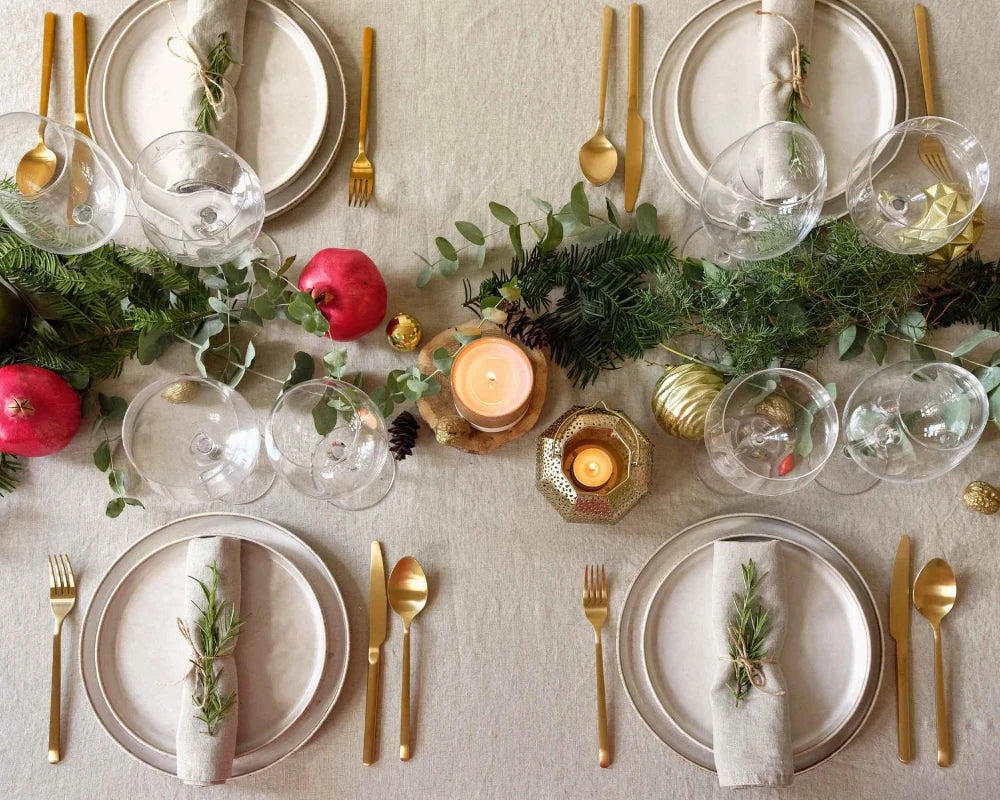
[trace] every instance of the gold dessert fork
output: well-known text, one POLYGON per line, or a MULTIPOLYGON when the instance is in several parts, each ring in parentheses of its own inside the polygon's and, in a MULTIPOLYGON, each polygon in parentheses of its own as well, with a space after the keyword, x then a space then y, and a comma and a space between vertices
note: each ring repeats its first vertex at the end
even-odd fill
POLYGON ((585 567, 583 598, 583 604, 586 616, 594 628, 596 661, 597 698, 599 751, 599 763, 602 768, 610 766, 611 761, 608 734, 605 693, 604 671, 601 632, 608 615, 608 592, 604 566, 600 565, 600 571, 596 565, 585 567))
POLYGON ((351 167, 349 186, 349 203, 353 206, 367 206, 374 189, 374 168, 365 151, 367 133, 369 97, 374 32, 371 27, 365 27, 363 35, 363 43, 360 112, 359 133, 359 152, 351 167))
MULTIPOLYGON (((925 7, 917 3, 914 8, 922 79, 925 97, 926 112, 928 116, 936 116, 932 89, 930 56, 925 7)), ((929 135, 922 138, 918 144, 918 155, 927 168, 942 182, 953 181, 953 175, 948 162, 943 143, 937 136, 929 135)))
POLYGON ((53 638, 52 677, 50 699, 50 715, 48 760, 51 764, 59 762, 61 757, 60 746, 61 667, 61 629, 63 621, 75 605, 77 592, 73 572, 68 555, 49 555, 47 559, 50 585, 50 602, 55 622, 53 638))

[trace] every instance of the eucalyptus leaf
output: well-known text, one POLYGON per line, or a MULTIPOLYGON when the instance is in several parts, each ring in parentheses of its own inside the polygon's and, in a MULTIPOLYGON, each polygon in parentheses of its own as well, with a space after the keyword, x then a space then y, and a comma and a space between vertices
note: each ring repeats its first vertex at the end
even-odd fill
POLYGON ((252 307, 255 313, 263 320, 270 320, 275 318, 276 312, 274 303, 267 295, 263 295, 256 298, 253 302, 252 307))
POLYGON ((449 352, 447 348, 442 347, 436 349, 433 353, 433 361, 435 368, 445 375, 449 375, 455 358, 449 352))
POLYGON ((135 498, 131 497, 124 497, 120 499, 122 499, 126 505, 131 506, 142 508, 145 508, 144 504, 139 500, 135 498))
POLYGON ((447 261, 458 261, 458 255, 456 249, 446 237, 438 236, 435 240, 435 244, 443 259, 447 261))
POLYGON ((227 304, 218 298, 211 295, 208 299, 208 304, 211 309, 216 312, 224 315, 228 314, 230 310, 227 304))
POLYGON ((951 351, 951 355, 954 357, 962 356, 970 352, 983 343, 999 336, 1000 332, 984 329, 966 338, 951 351))
POLYGON ((858 329, 856 325, 851 325, 840 332, 837 339, 838 347, 838 355, 842 358, 852 346, 857 336, 858 329))
POLYGON ((1000 366, 991 366, 983 368, 977 369, 974 374, 983 386, 984 391, 988 393, 992 392, 997 386, 1000 386, 1000 366))
POLYGON ((463 346, 473 341, 482 337, 482 332, 478 331, 471 333, 464 333, 460 331, 456 331, 454 334, 454 338, 463 346))
POLYGON ((563 237, 563 226, 555 216, 550 213, 547 218, 547 231, 545 236, 538 246, 540 251, 544 253, 554 251, 561 244, 563 237))
POLYGON ((245 306, 240 309, 240 321, 263 327, 263 320, 257 312, 250 306, 245 306))
POLYGON ((456 228, 463 237, 473 245, 482 246, 485 242, 485 237, 482 231, 473 223, 466 221, 459 221, 455 223, 456 228))
POLYGON ((501 326, 507 319, 507 313, 499 308, 495 307, 481 309, 482 317, 488 321, 501 326))
POLYGON ((518 217, 511 209, 499 203, 494 202, 490 202, 489 207, 491 214, 501 223, 508 226, 513 226, 518 224, 518 217))
POLYGON ((796 411, 796 453, 804 458, 809 456, 813 449, 812 428, 814 417, 813 413, 808 409, 800 406, 796 411))
POLYGON ((589 225, 590 219, 590 212, 589 201, 586 194, 584 183, 581 181, 574 185, 571 191, 571 196, 570 203, 574 218, 580 225, 585 226, 589 225))
POLYGON ((655 207, 648 203, 643 203, 638 206, 635 211, 635 217, 637 229, 640 234, 652 236, 658 234, 657 211, 655 207))
POLYGON ((853 359, 860 355, 864 352, 869 335, 868 329, 862 326, 857 326, 855 336, 851 344, 840 355, 840 360, 844 361, 853 359))
POLYGON ((346 348, 339 348, 326 353, 323 357, 323 361, 327 375, 336 379, 341 379, 345 373, 348 360, 348 353, 346 348))
POLYGON ((499 291, 502 297, 513 304, 519 301, 521 297, 521 291, 517 277, 516 276, 500 287, 499 291))
POLYGON ((486 245, 484 244, 476 247, 476 265, 478 269, 482 269, 486 261, 487 249, 486 245))
POLYGON ((102 472, 105 472, 110 468, 111 460, 110 444, 109 440, 105 439, 98 445, 93 454, 94 465, 102 472))
POLYGON ((114 519, 121 515, 125 507, 125 501, 123 497, 118 497, 108 502, 105 512, 107 517, 114 519))
POLYGON ((875 363, 881 366, 884 362, 887 351, 887 345, 885 337, 879 334, 871 334, 868 339, 868 346, 875 363))
POLYGON ((458 270, 460 265, 458 260, 453 260, 443 259, 438 263, 438 268, 442 275, 446 277, 454 276, 458 270))
POLYGON ((915 342, 921 340, 925 335, 927 326, 926 319, 920 311, 912 310, 903 314, 897 322, 897 331, 903 336, 915 342))
POLYGON ((120 469, 112 469, 108 474, 108 481, 111 488, 116 494, 123 495, 126 490, 126 479, 125 472, 120 469))
POLYGON ((826 383, 825 388, 831 399, 832 400, 836 400, 838 395, 838 391, 836 383, 826 383))
POLYGON ((173 335, 169 330, 158 328, 140 332, 138 339, 136 356, 140 363, 144 365, 152 364, 165 350, 174 339, 173 335))
POLYGON ((319 435, 324 437, 328 434, 336 427, 337 419, 337 410, 331 406, 324 397, 313 407, 312 416, 315 430, 319 435))
POLYGON ((243 362, 242 363, 244 368, 248 368, 252 366, 256 357, 256 348, 251 339, 247 344, 244 354, 243 362))
POLYGON ((298 384, 309 380, 313 378, 315 371, 315 365, 312 355, 302 351, 298 351, 293 354, 293 364, 291 369, 283 384, 283 389, 287 389, 298 384))
POLYGON ((516 224, 512 224, 509 228, 509 237, 514 251, 515 257, 518 261, 523 260, 524 250, 522 242, 521 231, 520 226, 516 224))
POLYGON ((417 288, 422 288, 427 285, 433 275, 434 269, 431 265, 426 265, 421 268, 418 274, 416 281, 417 288))
POLYGON ((910 349, 911 356, 914 360, 927 361, 934 361, 938 360, 937 354, 929 346, 916 342, 912 342, 910 349))
POLYGON ((996 426, 1000 427, 1000 389, 992 391, 989 396, 989 408, 990 414, 989 418, 996 426))
POLYGON ((544 213, 549 215, 553 210, 552 204, 537 197, 529 189, 528 195, 535 206, 544 213))
POLYGON ((606 198, 606 207, 608 218, 608 222, 620 230, 623 229, 621 217, 616 207, 610 198, 606 198))

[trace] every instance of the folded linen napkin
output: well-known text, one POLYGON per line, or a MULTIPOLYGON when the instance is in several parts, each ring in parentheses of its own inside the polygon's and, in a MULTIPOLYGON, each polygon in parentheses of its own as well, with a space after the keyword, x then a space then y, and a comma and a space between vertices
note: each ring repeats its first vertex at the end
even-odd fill
POLYGON ((711 690, 714 756, 720 785, 724 787, 786 786, 792 783, 794 773, 791 742, 788 698, 784 678, 779 661, 785 635, 787 617, 784 595, 784 579, 780 543, 776 541, 756 542, 718 541, 714 543, 711 623, 716 652, 720 659, 711 690), (734 612, 734 592, 743 596, 742 564, 754 560, 758 576, 764 576, 759 585, 759 600, 769 619, 765 636, 766 661, 758 665, 765 680, 762 688, 752 688, 737 707, 730 685, 734 685, 734 668, 730 656, 729 624, 734 612))
MULTIPOLYGON (((177 776, 187 784, 204 785, 223 783, 231 776, 236 744, 239 703, 234 703, 213 735, 209 735, 205 723, 198 718, 199 710, 194 698, 197 689, 195 674, 192 670, 182 682, 180 713, 176 738, 177 776)), ((232 537, 203 537, 189 541, 186 569, 185 607, 180 617, 196 646, 198 645, 197 624, 206 603, 205 595, 194 577, 211 587, 213 578, 210 566, 215 565, 218 572, 217 602, 228 613, 230 603, 234 604, 238 617, 241 591, 240 540, 232 537)), ((237 675, 234 657, 231 653, 212 662, 218 674, 218 691, 222 696, 237 692, 237 675)))

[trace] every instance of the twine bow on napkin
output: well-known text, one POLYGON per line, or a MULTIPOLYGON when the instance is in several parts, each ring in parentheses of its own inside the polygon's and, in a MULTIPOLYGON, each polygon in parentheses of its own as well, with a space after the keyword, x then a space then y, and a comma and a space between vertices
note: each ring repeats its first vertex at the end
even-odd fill
POLYGON ((204 91, 205 102, 209 105, 215 118, 219 119, 226 112, 224 79, 213 74, 205 63, 201 59, 192 43, 181 32, 168 37, 166 45, 171 54, 182 61, 194 67, 194 75, 201 84, 204 91))
POLYGON ((773 690, 766 688, 766 675, 761 667, 765 664, 776 664, 776 660, 768 657, 753 659, 749 655, 745 641, 735 626, 729 625, 728 634, 735 652, 734 657, 720 657, 720 660, 730 662, 737 668, 742 668, 751 684, 755 689, 774 696, 781 696, 785 694, 784 690, 773 690))
POLYGON ((790 53, 791 65, 791 79, 778 78, 771 83, 790 84, 793 93, 798 96, 803 107, 811 109, 811 103, 805 91, 805 75, 802 69, 801 47, 798 33, 794 25, 784 16, 775 12, 760 10, 755 10, 756 15, 776 17, 791 29, 794 41, 794 46, 790 53))

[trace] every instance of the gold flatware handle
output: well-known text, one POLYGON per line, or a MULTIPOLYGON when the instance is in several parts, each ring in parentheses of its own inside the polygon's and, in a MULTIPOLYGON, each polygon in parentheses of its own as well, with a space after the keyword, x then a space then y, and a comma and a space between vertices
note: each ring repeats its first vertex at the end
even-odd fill
POLYGON ((363 34, 363 42, 360 111, 359 134, 359 151, 363 152, 367 135, 370 85, 374 30, 370 27, 365 27, 363 34))
POLYGON ((633 2, 629 8, 629 57, 628 80, 628 110, 636 110, 638 106, 639 80, 639 38, 640 6, 633 2))
POLYGON ((598 632, 595 645, 596 663, 597 693, 598 729, 599 751, 599 763, 602 768, 608 767, 611 761, 608 732, 605 689, 603 656, 601 638, 598 632))
POLYGON ((44 17, 42 63, 42 78, 39 111, 40 116, 46 117, 48 113, 51 76, 54 49, 56 16, 53 12, 47 12, 44 17))
POLYGON ((916 26, 921 74, 925 98, 926 112, 928 116, 935 116, 935 111, 931 79, 930 53, 926 17, 926 9, 922 4, 913 6, 916 26))
POLYGON ((909 763, 913 758, 912 741, 911 708, 910 690, 911 692, 909 654, 906 649, 900 649, 897 644, 897 656, 896 660, 897 674, 897 716, 898 738, 898 755, 900 762, 909 763))
POLYGON ((50 710, 48 752, 48 763, 58 763, 61 757, 60 746, 60 719, 61 697, 61 626, 57 625, 53 634, 52 668, 51 675, 50 710))
POLYGON ((86 94, 87 62, 87 25, 86 16, 80 12, 76 12, 73 16, 74 89, 74 100, 75 122, 77 130, 89 136, 89 127, 87 123, 85 98, 86 94))
POLYGON ((606 96, 610 50, 614 11, 610 6, 605 6, 603 10, 602 41, 599 87, 599 122, 603 127, 605 116, 606 96))
POLYGON ((942 644, 940 628, 934 627, 934 660, 936 727, 937 735, 937 762, 940 767, 950 767, 951 759, 950 728, 945 698, 942 644))
POLYGON ((363 765, 372 765, 376 759, 375 746, 377 722, 377 717, 379 682, 380 662, 376 657, 373 661, 370 655, 368 669, 363 760, 363 765))
POLYGON ((400 759, 407 762, 410 758, 410 632, 408 624, 404 628, 402 663, 401 707, 400 716, 400 759))

